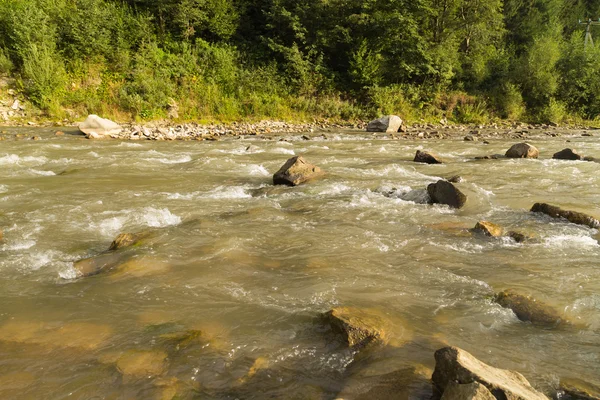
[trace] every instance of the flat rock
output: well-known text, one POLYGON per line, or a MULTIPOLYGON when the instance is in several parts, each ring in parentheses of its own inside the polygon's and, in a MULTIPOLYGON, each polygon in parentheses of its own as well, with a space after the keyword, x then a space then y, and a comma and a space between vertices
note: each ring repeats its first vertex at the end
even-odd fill
POLYGON ((348 346, 355 349, 359 349, 373 343, 386 343, 388 339, 389 322, 381 316, 369 310, 351 307, 338 307, 329 311, 323 315, 325 320, 333 329, 341 335, 348 346))
POLYGON ((367 132, 398 132, 401 127, 403 122, 401 118, 395 115, 388 115, 374 120, 369 122, 367 126, 367 132))
POLYGON ((536 212, 543 213, 550 216, 554 218, 563 218, 567 220, 572 223, 589 226, 588 227, 597 229, 600 228, 600 221, 593 217, 589 215, 583 213, 572 211, 564 210, 559 207, 547 204, 548 203, 536 203, 531 207, 531 212, 536 212))
POLYGON ((73 267, 76 271, 79 277, 86 277, 98 274, 103 270, 107 270, 119 264, 123 260, 124 256, 122 253, 110 252, 79 260, 74 263, 73 267))
POLYGON ((498 237, 502 236, 503 232, 503 228, 495 224, 488 221, 479 221, 473 229, 473 232, 481 233, 487 236, 494 237, 498 237))
POLYGON ((459 384, 455 382, 450 382, 446 388, 440 400, 496 400, 493 394, 483 385, 478 382, 474 382, 466 384, 459 384))
POLYGON ((534 389, 523 375, 517 372, 492 367, 482 362, 466 351, 456 347, 444 347, 435 352, 436 364, 432 380, 441 392, 445 392, 452 382, 462 385, 477 382, 483 385, 493 394, 496 399, 519 400, 549 400, 546 396, 534 389))
POLYGON ((468 197, 464 194, 450 182, 444 180, 440 180, 427 186, 427 190, 432 203, 445 204, 455 208, 459 208, 463 207, 468 197))
POLYGON ((440 157, 433 153, 419 150, 417 150, 413 161, 415 162, 431 164, 439 164, 443 163, 443 162, 440 157))
POLYGON ((273 181, 275 185, 281 185, 296 186, 313 179, 318 178, 324 175, 324 172, 318 167, 309 163, 301 156, 297 156, 289 159, 273 176, 273 181))
POLYGON ((509 158, 538 158, 539 154, 538 149, 531 145, 527 143, 519 143, 514 145, 506 152, 505 156, 509 158))
POLYGON ((510 290, 505 290, 496 296, 496 302, 503 307, 511 309, 515 314, 519 320, 546 327, 554 327, 564 322, 562 317, 554 308, 536 300, 530 296, 521 295, 510 290))
POLYGON ((569 148, 566 148, 554 154, 552 158, 554 159, 567 160, 581 160, 584 158, 574 150, 569 148))
POLYGON ((600 400, 600 387, 577 378, 564 378, 560 380, 560 385, 559 389, 564 395, 560 396, 559 399, 576 400, 600 400))
POLYGON ((79 125, 79 129, 84 133, 90 138, 97 138, 110 136, 119 134, 122 130, 121 126, 110 120, 102 118, 93 114, 88 116, 86 120, 79 125))

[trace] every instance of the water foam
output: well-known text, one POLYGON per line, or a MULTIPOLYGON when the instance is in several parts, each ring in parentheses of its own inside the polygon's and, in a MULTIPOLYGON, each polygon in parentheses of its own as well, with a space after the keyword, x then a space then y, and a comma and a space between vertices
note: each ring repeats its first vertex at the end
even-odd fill
POLYGON ((260 176, 264 177, 269 176, 271 175, 269 171, 262 165, 248 165, 246 169, 247 169, 248 174, 251 176, 260 176))
POLYGON ((184 155, 176 158, 169 158, 149 159, 146 160, 150 161, 157 161, 164 164, 177 164, 189 162, 193 159, 190 155, 184 155))

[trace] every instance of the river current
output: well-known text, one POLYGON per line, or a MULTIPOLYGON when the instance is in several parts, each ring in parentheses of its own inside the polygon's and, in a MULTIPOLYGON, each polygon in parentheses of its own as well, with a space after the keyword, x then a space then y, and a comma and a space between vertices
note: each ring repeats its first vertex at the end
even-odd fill
POLYGON ((434 368, 433 351, 447 344, 459 346, 491 365, 521 372, 538 389, 549 392, 566 375, 600 383, 600 246, 595 237, 599 231, 528 212, 534 202, 546 202, 600 217, 600 163, 551 160, 553 153, 569 146, 589 156, 600 157, 600 141, 594 137, 535 138, 528 140, 540 150, 540 159, 472 160, 476 156, 505 152, 517 140, 495 139, 488 144, 458 140, 396 140, 342 130, 303 141, 300 134, 283 141, 252 138, 208 142, 92 141, 70 133, 60 137, 47 130, 31 130, 43 140, 7 140, 0 142, 0 225, 4 238, 0 243, 0 399, 90 399, 257 398, 334 399, 344 388, 364 378, 418 365, 434 368), (360 355, 331 341, 318 315, 338 306, 361 307, 383 313, 402 326, 401 343, 360 355), (120 232, 152 231, 152 239, 130 251, 129 268, 77 279, 73 262, 102 253, 120 232), (571 329, 544 329, 519 320, 512 311, 495 304, 493 294, 508 288, 533 296, 576 323, 571 329), (441 205, 420 204, 407 193, 456 174, 464 179, 457 186, 469 197, 466 206, 458 211, 441 205), (272 175, 287 159, 298 154, 327 171, 326 177, 297 187, 272 187, 272 175), (533 235, 533 239, 520 245, 509 238, 489 238, 468 233, 480 219, 533 235), (447 162, 438 166, 411 162, 417 149, 433 150, 447 162), (127 366, 122 354, 147 354, 127 366), (396 198, 382 195, 396 187, 396 198))

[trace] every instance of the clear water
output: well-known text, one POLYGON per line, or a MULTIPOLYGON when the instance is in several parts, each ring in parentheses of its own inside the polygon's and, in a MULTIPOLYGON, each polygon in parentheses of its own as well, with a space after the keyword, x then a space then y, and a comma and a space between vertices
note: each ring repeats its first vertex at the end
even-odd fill
POLYGON ((462 347, 492 365, 519 371, 543 391, 554 387, 561 376, 575 376, 598 383, 600 356, 600 248, 593 230, 527 212, 534 202, 543 201, 600 216, 600 163, 549 160, 553 152, 570 146, 589 156, 600 157, 600 142, 593 137, 531 139, 541 152, 540 160, 470 160, 474 156, 504 152, 514 140, 493 140, 489 145, 458 140, 392 140, 348 132, 329 133, 329 139, 273 141, 258 138, 212 142, 145 142, 92 141, 70 134, 56 138, 50 131, 36 130, 43 140, 8 140, 0 142, 0 228, 5 232, 0 247, 0 398, 23 399, 170 399, 176 393, 182 398, 335 398, 356 370, 358 356, 333 342, 317 316, 337 305, 377 309, 403 326, 403 344, 368 353, 369 374, 380 374, 415 365, 434 366, 433 351, 447 343, 462 347), (118 233, 152 230, 152 239, 127 253, 135 267, 76 280, 72 262, 105 251, 118 233), (510 287, 557 308, 576 325, 566 329, 544 329, 522 322, 492 301, 493 293, 510 287), (393 187, 407 192, 453 174, 465 178, 459 187, 470 197, 461 211, 385 197, 379 191, 393 187), (295 188, 271 187, 271 176, 289 157, 301 154, 328 172, 326 178, 295 188), (163 354, 158 371, 137 376, 123 375, 115 360, 133 350, 163 354), (483 218, 536 236, 530 243, 517 244, 509 239, 472 236, 464 230, 483 218), (448 162, 441 165, 418 165, 411 161, 416 149, 434 150, 448 162), (168 335, 200 329, 200 338, 175 346, 168 335))

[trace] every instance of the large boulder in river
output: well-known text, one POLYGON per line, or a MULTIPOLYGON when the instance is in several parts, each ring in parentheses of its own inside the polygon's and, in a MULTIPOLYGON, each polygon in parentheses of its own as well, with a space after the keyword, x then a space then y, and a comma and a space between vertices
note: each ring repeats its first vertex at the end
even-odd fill
POLYGON ((297 156, 289 159, 273 176, 273 181, 275 185, 284 185, 295 186, 316 178, 323 176, 324 172, 318 167, 309 163, 301 156, 297 156))
POLYGON ((462 385, 476 382, 482 384, 493 394, 496 399, 517 400, 549 400, 546 396, 534 389, 523 375, 517 372, 492 367, 482 362, 466 351, 456 347, 444 347, 435 352, 436 364, 432 380, 441 392, 445 392, 453 382, 462 385))
POLYGON ((344 341, 350 348, 359 349, 373 343, 386 343, 388 340, 388 331, 390 322, 377 313, 368 310, 352 307, 336 307, 322 315, 331 328, 341 335, 344 341))
POLYGON ((496 302, 503 307, 511 309, 515 314, 519 320, 533 323, 531 324, 548 327, 554 327, 564 322, 562 317, 555 309, 550 306, 538 301, 530 296, 521 295, 510 290, 506 290, 496 295, 496 302))
POLYGON ((114 135, 119 134, 122 130, 121 126, 110 120, 102 118, 93 114, 88 116, 86 120, 79 125, 79 129, 84 133, 90 138, 107 137, 114 135))
POLYGON ((499 237, 503 235, 503 230, 500 226, 495 224, 488 221, 484 221, 482 220, 477 223, 473 229, 473 232, 481 233, 487 236, 495 237, 499 237))
POLYGON ((538 158, 539 154, 538 149, 531 145, 527 143, 519 143, 512 146, 505 154, 506 157, 511 158, 538 158))
POLYGON ((566 148, 554 154, 552 158, 554 159, 567 160, 581 160, 583 157, 574 150, 569 148, 566 148))
POLYGON ((600 400, 600 387, 577 378, 562 378, 560 381, 559 391, 561 392, 558 397, 559 399, 578 400, 600 400))
POLYGON ((367 128, 367 132, 398 132, 403 122, 401 118, 395 115, 388 115, 372 121, 368 123, 367 128))
POLYGON ((417 150, 413 161, 415 162, 431 164, 439 164, 443 163, 440 157, 433 153, 428 152, 419 150, 417 150))
POLYGON ((466 384, 459 384, 452 381, 447 386, 440 400, 496 400, 493 394, 483 385, 478 382, 474 382, 466 384))
POLYGON ((592 216, 579 212, 564 210, 559 207, 555 206, 545 203, 536 203, 531 207, 531 212, 536 212, 543 213, 550 216, 554 218, 563 218, 567 220, 572 223, 589 226, 588 227, 597 229, 600 228, 600 221, 592 216))
POLYGON ((461 208, 465 203, 468 197, 464 194, 450 182, 444 180, 440 180, 427 186, 427 190, 432 203, 446 204, 454 208, 461 208))

